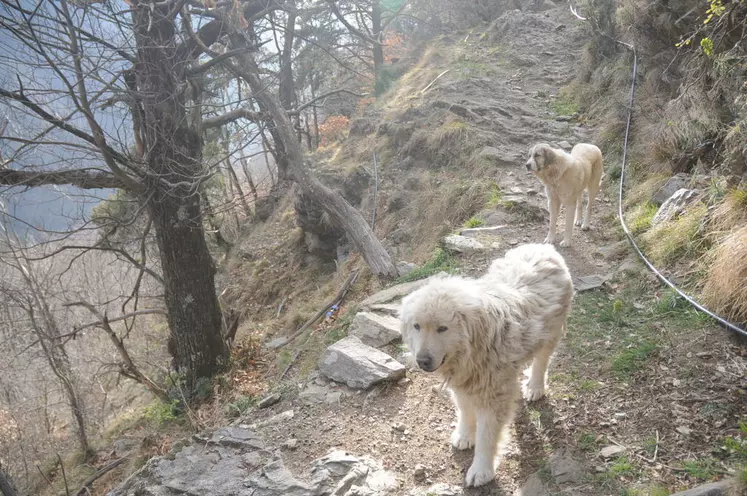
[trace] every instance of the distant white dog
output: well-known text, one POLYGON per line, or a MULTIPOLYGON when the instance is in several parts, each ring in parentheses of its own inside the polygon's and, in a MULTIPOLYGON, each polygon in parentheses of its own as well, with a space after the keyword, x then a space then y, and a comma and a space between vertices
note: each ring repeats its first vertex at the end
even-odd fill
POLYGON ((422 370, 441 374, 451 389, 458 415, 458 424, 451 437, 451 444, 458 449, 475 448, 475 456, 466 476, 467 486, 480 486, 493 480, 495 475, 494 461, 501 431, 512 419, 520 389, 520 375, 528 363, 533 360, 525 397, 530 401, 540 399, 545 393, 546 373, 550 358, 565 331, 566 321, 571 308, 573 288, 570 274, 562 256, 551 245, 527 244, 508 251, 504 258, 495 260, 481 279, 471 279, 455 276, 438 276, 404 299, 400 311, 403 338, 422 370))
POLYGON ((603 157, 599 148, 591 144, 580 143, 573 147, 570 154, 560 149, 554 149, 546 144, 538 144, 532 147, 525 167, 537 176, 546 188, 550 213, 550 227, 545 243, 553 243, 555 239, 556 226, 561 204, 566 207, 566 221, 564 238, 560 244, 561 247, 571 246, 574 220, 576 226, 581 225, 582 230, 589 230, 592 203, 599 190, 603 174, 603 157), (585 216, 582 226, 583 190, 588 192, 588 199, 585 216))

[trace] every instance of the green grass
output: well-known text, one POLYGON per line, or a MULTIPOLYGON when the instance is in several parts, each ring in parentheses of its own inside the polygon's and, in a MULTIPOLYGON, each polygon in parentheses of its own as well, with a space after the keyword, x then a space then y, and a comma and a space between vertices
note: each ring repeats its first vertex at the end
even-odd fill
POLYGON ((167 403, 159 401, 155 402, 146 408, 144 414, 145 419, 154 424, 159 426, 176 420, 179 418, 179 400, 172 400, 171 402, 167 403))
POLYGON ((632 208, 626 218, 629 229, 632 234, 639 234, 648 230, 651 226, 653 218, 658 211, 658 207, 651 203, 647 202, 632 208))
POLYGON ((717 475, 723 472, 719 467, 717 461, 712 458, 704 458, 706 459, 688 461, 684 462, 683 469, 686 473, 697 480, 708 481, 712 480, 717 475))
POLYGON ((617 354, 613 360, 611 367, 613 371, 617 376, 622 378, 632 376, 636 371, 640 370, 644 363, 657 351, 658 347, 654 342, 644 341, 625 350, 617 354))
POLYGON ((410 282, 428 277, 438 273, 442 271, 452 273, 456 270, 457 266, 454 257, 448 251, 441 248, 437 248, 434 253, 433 258, 420 267, 413 270, 407 274, 397 279, 396 283, 410 282))
POLYGON ((701 224, 707 213, 708 207, 704 204, 699 204, 689 208, 688 210, 675 220, 660 223, 648 230, 642 238, 646 253, 656 265, 669 265, 684 257, 693 257, 703 252, 708 247, 698 235, 701 224))
POLYGON ((597 449, 598 443, 596 440, 596 436, 592 433, 587 432, 580 435, 578 440, 578 444, 581 449, 585 451, 593 451, 597 449))
POLYGON ((567 115, 569 116, 579 112, 579 105, 576 100, 566 95, 561 93, 558 97, 551 101, 549 105, 550 109, 557 115, 567 115))
POLYGON ((484 220, 478 217, 473 216, 464 223, 464 227, 468 228, 472 228, 479 227, 483 225, 484 225, 484 220))
POLYGON ((226 414, 231 418, 236 418, 240 416, 245 412, 254 406, 257 402, 257 398, 253 396, 239 395, 235 400, 225 406, 226 414))

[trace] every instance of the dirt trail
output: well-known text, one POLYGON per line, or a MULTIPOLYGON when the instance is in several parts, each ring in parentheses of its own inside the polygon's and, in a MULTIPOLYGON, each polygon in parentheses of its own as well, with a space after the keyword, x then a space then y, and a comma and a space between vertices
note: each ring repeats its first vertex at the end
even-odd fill
MULTIPOLYGON (((475 181, 496 180, 507 195, 506 200, 520 203, 516 207, 499 209, 486 215, 486 226, 506 225, 498 234, 477 236, 490 250, 459 260, 466 273, 480 274, 491 261, 516 244, 543 241, 547 231, 547 221, 532 218, 531 214, 546 208, 546 198, 538 181, 521 167, 525 153, 533 142, 544 141, 556 144, 565 140, 573 144, 590 137, 590 130, 572 123, 558 121, 548 107, 549 97, 574 78, 581 51, 579 26, 564 7, 543 13, 510 13, 505 16, 506 23, 487 35, 500 38, 497 47, 509 54, 510 64, 494 67, 502 77, 464 81, 443 81, 441 90, 446 102, 473 120, 472 124, 499 137, 494 145, 503 155, 514 159, 502 168, 500 177, 474 177, 475 181)), ((456 417, 448 399, 432 390, 439 383, 436 377, 412 369, 404 381, 343 397, 338 405, 307 404, 299 399, 294 420, 260 430, 270 444, 281 446, 289 439, 298 439, 297 447, 283 451, 284 462, 296 474, 305 473, 310 460, 321 456, 334 447, 378 458, 401 479, 404 494, 415 486, 439 482, 461 485, 473 452, 454 452, 447 442, 456 417), (425 465, 425 478, 415 474, 416 465, 425 465)), ((547 461, 542 444, 561 440, 540 438, 523 407, 518 414, 512 442, 508 445, 499 469, 496 484, 470 491, 465 494, 509 494, 547 461)), ((595 255, 596 247, 609 243, 609 226, 604 224, 612 209, 611 201, 601 192, 596 201, 591 231, 585 232, 575 229, 575 246, 561 250, 575 276, 610 272, 614 264, 595 255)), ((490 50, 475 35, 466 41, 468 49, 477 52, 490 50)), ((261 413, 258 421, 290 408, 286 402, 261 413)), ((324 386, 329 382, 320 377, 313 382, 324 386)), ((558 228, 562 234, 562 216, 558 228)))

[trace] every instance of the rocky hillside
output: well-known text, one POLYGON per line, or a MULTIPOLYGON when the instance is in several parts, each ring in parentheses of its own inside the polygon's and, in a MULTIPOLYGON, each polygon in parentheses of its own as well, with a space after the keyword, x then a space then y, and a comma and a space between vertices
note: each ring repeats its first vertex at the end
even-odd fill
POLYGON ((496 481, 483 488, 463 490, 463 479, 473 454, 453 451, 447 441, 456 416, 436 377, 408 367, 395 315, 399 299, 438 271, 479 275, 494 257, 521 243, 542 241, 547 231, 546 197, 536 179, 521 166, 529 145, 542 140, 567 149, 581 141, 598 142, 597 122, 586 115, 562 89, 576 78, 588 30, 565 8, 546 3, 537 11, 509 11, 489 25, 439 38, 425 48, 404 77, 353 121, 348 138, 315 155, 318 173, 374 220, 376 233, 409 272, 398 285, 387 287, 367 276, 357 255, 339 233, 322 228, 325 218, 291 194, 267 221, 252 228, 228 259, 223 275, 224 297, 247 315, 238 332, 240 366, 229 379, 239 384, 225 404, 238 405, 239 394, 260 400, 248 402, 231 424, 176 443, 171 454, 153 459, 110 495, 423 495, 490 494, 664 495, 712 482, 689 494, 737 494, 729 478, 743 472, 747 459, 747 362, 744 347, 662 287, 642 268, 621 238, 614 216, 615 154, 607 154, 605 187, 596 200, 591 232, 575 231, 575 246, 563 250, 578 291, 568 333, 550 369, 550 396, 536 404, 521 406, 504 444, 496 481), (289 342, 289 337, 331 300, 335 304, 325 317, 289 342), (355 281, 342 298, 332 298, 347 281, 355 281))

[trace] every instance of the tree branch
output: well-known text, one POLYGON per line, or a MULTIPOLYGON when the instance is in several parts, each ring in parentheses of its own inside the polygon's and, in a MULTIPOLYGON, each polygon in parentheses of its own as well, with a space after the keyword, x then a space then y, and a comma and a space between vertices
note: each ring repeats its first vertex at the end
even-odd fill
POLYGON ((349 30, 351 34, 369 43, 374 44, 381 44, 379 40, 374 39, 351 24, 338 9, 335 0, 327 0, 327 4, 329 5, 331 10, 340 23, 341 23, 349 30))
MULTIPOLYGON (((24 95, 23 92, 12 92, 0 87, 0 96, 5 97, 20 103, 32 111, 44 120, 65 131, 99 148, 99 144, 95 138, 89 134, 52 115, 39 105, 33 102, 24 95)), ((107 145, 104 145, 103 151, 108 154, 116 161, 130 168, 131 164, 129 159, 107 145)), ((137 184, 136 188, 141 188, 141 184, 134 179, 130 179, 133 184, 137 184)), ((124 187, 125 181, 118 179, 120 185, 115 187, 124 187)))
POLYGON ((124 186, 121 180, 112 174, 101 171, 67 170, 42 172, 7 169, 0 169, 0 185, 15 186, 24 186, 29 187, 45 185, 70 185, 85 189, 114 189, 123 188, 124 186))
POLYGON ((208 118, 203 120, 202 125, 203 129, 216 128, 240 119, 247 119, 256 122, 267 120, 262 114, 243 108, 239 108, 214 117, 208 118))
POLYGON ((316 102, 327 98, 336 94, 344 93, 360 98, 362 98, 370 95, 370 93, 357 93, 351 90, 347 89, 336 89, 338 90, 333 90, 318 96, 307 102, 301 105, 297 108, 289 112, 290 115, 296 115, 307 108, 311 106, 316 102))
MULTIPOLYGON (((111 326, 110 321, 105 313, 102 315, 95 306, 86 302, 82 301, 65 304, 66 307, 77 306, 86 308, 95 316, 100 320, 93 324, 104 330, 107 334, 117 350, 120 357, 124 363, 123 369, 128 373, 127 375, 144 386, 162 401, 167 402, 168 396, 165 390, 156 384, 149 378, 143 374, 133 362, 123 342, 118 336, 111 326)), ((114 320, 123 320, 129 317, 126 315, 115 318, 114 320)))

